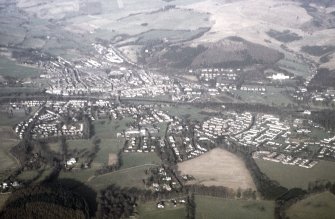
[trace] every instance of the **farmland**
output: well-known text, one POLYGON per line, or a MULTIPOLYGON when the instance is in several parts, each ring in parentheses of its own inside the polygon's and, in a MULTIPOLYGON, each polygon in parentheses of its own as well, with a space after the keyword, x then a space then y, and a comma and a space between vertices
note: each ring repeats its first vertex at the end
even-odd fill
POLYGON ((123 169, 116 171, 97 176, 91 179, 86 183, 93 188, 98 191, 105 188, 111 184, 115 184, 122 187, 135 187, 140 189, 144 189, 146 188, 144 184, 143 183, 143 179, 145 179, 149 176, 145 174, 145 170, 146 170, 155 165, 142 165, 144 166, 140 166, 123 169))
POLYGON ((27 65, 20 65, 13 61, 3 57, 0 57, 0 74, 1 76, 10 77, 21 79, 31 77, 38 77, 39 75, 38 69, 27 65))
POLYGON ((124 153, 121 155, 122 161, 122 165, 121 167, 122 169, 132 167, 144 165, 148 164, 152 164, 157 165, 161 164, 161 161, 159 157, 154 152, 151 152, 147 153, 124 153))
POLYGON ((176 207, 171 206, 167 206, 163 209, 158 209, 155 202, 148 202, 144 203, 140 203, 138 207, 139 218, 142 219, 157 219, 155 218, 168 219, 172 218, 175 219, 180 219, 185 218, 186 214, 186 210, 184 206, 180 205, 176 207))
POLYGON ((6 194, 0 194, 0 211, 4 205, 6 201, 10 196, 10 194, 8 193, 6 194))
POLYGON ((14 136, 13 138, 12 130, 8 127, 1 126, 0 129, 0 135, 1 139, 0 146, 0 158, 1 162, 0 171, 0 178, 2 178, 5 171, 12 170, 18 167, 18 162, 14 157, 14 156, 10 154, 9 150, 18 143, 18 141, 14 136))
POLYGON ((205 120, 209 117, 201 112, 204 110, 195 106, 181 105, 175 105, 177 106, 163 108, 165 109, 164 110, 168 111, 170 115, 179 117, 183 118, 187 118, 196 120, 201 121, 205 120))
POLYGON ((178 164, 178 169, 184 174, 188 174, 194 176, 196 180, 191 182, 197 184, 202 184, 208 186, 223 186, 235 189, 241 188, 244 189, 250 188, 255 189, 254 183, 251 177, 242 160, 235 155, 229 152, 222 149, 214 149, 209 152, 194 159, 183 162, 178 164))
POLYGON ((213 197, 207 196, 199 196, 195 196, 196 208, 196 219, 204 219, 208 218, 217 219, 221 218, 240 219, 244 218, 257 219, 263 219, 261 218, 267 219, 274 218, 274 201, 259 201, 233 200, 213 197))
POLYGON ((296 166, 282 165, 284 164, 272 162, 259 159, 255 159, 256 162, 260 168, 262 172, 272 179, 276 181, 281 185, 288 188, 292 188, 296 187, 304 189, 308 189, 308 183, 313 182, 318 180, 322 181, 323 180, 327 180, 335 182, 335 172, 333 171, 335 167, 335 163, 328 161, 320 161, 317 165, 310 169, 303 168, 296 166))
POLYGON ((286 213, 286 216, 291 219, 313 219, 315 218, 330 219, 334 218, 335 212, 335 197, 332 193, 328 192, 312 195, 290 206, 286 213))

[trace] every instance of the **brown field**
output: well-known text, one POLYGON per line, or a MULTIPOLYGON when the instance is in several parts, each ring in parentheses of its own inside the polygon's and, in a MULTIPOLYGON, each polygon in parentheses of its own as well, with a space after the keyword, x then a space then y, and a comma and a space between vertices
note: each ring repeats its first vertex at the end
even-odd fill
POLYGON ((117 163, 118 159, 117 155, 114 153, 109 153, 108 166, 111 166, 117 163))
POLYGON ((195 184, 202 184, 208 186, 223 186, 235 189, 240 188, 244 189, 249 188, 255 189, 255 185, 251 177, 251 176, 242 160, 235 155, 225 150, 216 148, 205 154, 198 157, 194 159, 183 162, 178 164, 178 169, 184 174, 188 174, 194 176, 196 180, 189 182, 195 184))
POLYGON ((183 75, 184 78, 190 81, 194 82, 198 82, 198 78, 194 75, 183 75))
POLYGON ((295 2, 272 0, 265 1, 261 0, 245 1, 230 1, 230 4, 226 1, 210 0, 207 0, 184 6, 186 7, 200 12, 211 13, 211 20, 215 22, 210 31, 195 41, 202 43, 207 42, 215 42, 229 36, 240 36, 249 41, 260 44, 264 43, 263 39, 271 39, 264 33, 271 29, 281 30, 284 26, 302 33, 299 30, 302 24, 311 20, 311 16, 308 15, 306 11, 295 2), (295 18, 299 15, 299 19, 295 18), (278 19, 279 16, 282 19, 278 19))

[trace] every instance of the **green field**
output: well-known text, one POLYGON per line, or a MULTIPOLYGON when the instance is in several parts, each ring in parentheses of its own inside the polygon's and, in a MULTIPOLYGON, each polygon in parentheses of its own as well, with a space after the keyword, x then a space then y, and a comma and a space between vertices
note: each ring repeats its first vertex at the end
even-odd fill
MULTIPOLYGON (((95 136, 101 140, 99 144, 99 149, 94 158, 90 169, 82 170, 75 170, 68 172, 62 171, 59 178, 72 178, 87 184, 97 191, 103 189, 112 184, 116 184, 123 187, 136 187, 144 189, 143 179, 148 177, 144 172, 151 167, 162 164, 160 158, 154 153, 122 153, 121 156, 122 161, 120 170, 97 176, 95 176, 97 170, 103 166, 107 166, 110 152, 116 154, 124 147, 124 138, 116 138, 116 132, 121 131, 126 128, 127 123, 131 122, 131 119, 125 119, 123 120, 115 120, 111 121, 107 120, 100 120, 95 122, 95 136)), ((92 146, 92 140, 71 140, 67 141, 70 149, 79 151, 82 149, 89 150, 92 146)), ((58 146, 52 145, 53 149, 58 146)))
POLYGON ((21 79, 23 78, 34 77, 38 77, 39 75, 38 69, 28 66, 24 65, 20 65, 13 61, 3 57, 0 57, 0 75, 5 76, 7 76, 21 79))
POLYGON ((204 120, 208 119, 209 116, 201 113, 202 111, 202 109, 197 107, 186 105, 175 105, 177 106, 164 107, 163 110, 168 112, 168 114, 172 116, 176 116, 180 118, 184 118, 186 119, 188 118, 192 120, 204 121, 204 120))
POLYGON ((283 106, 287 106, 289 104, 294 104, 290 99, 289 97, 282 93, 282 92, 286 92, 284 88, 279 88, 268 86, 267 85, 266 90, 264 95, 262 95, 258 92, 244 91, 241 90, 233 91, 234 94, 239 96, 243 102, 252 103, 257 103, 269 105, 283 106))
POLYGON ((148 179, 148 175, 145 174, 145 170, 149 169, 152 165, 148 165, 144 166, 134 167, 123 169, 113 172, 97 176, 90 180, 87 184, 93 188, 98 191, 107 187, 110 185, 115 184, 122 187, 136 187, 140 189, 145 189, 145 184, 144 186, 143 179, 148 179))
POLYGON ((99 149, 93 162, 96 163, 103 164, 107 165, 109 156, 109 153, 113 153, 116 154, 123 148, 124 144, 124 140, 123 138, 115 139, 103 138, 102 140, 101 138, 101 143, 99 145, 99 149))
POLYGON ((10 127, 6 127, 2 126, 0 128, 0 136, 1 140, 0 145, 0 159, 1 163, 0 168, 0 173, 4 173, 5 171, 12 170, 18 167, 18 162, 13 155, 10 154, 10 149, 14 146, 19 142, 13 135, 12 131, 10 127))
POLYGON ((195 196, 196 206, 196 218, 201 219, 208 219, 206 218, 217 219, 225 218, 234 219, 242 219, 246 218, 251 219, 263 219, 261 218, 267 219, 274 218, 274 201, 255 201, 237 200, 233 200, 213 197, 207 196, 195 196))
POLYGON ((297 166, 284 165, 284 164, 267 161, 260 159, 254 159, 260 168, 262 172, 272 179, 276 181, 281 185, 290 189, 296 187, 300 188, 307 189, 309 182, 313 182, 319 180, 327 180, 335 182, 335 162, 325 161, 320 161, 317 165, 310 169, 308 169, 297 166))
POLYGON ((106 138, 116 138, 116 136, 117 132, 121 132, 128 128, 128 124, 129 124, 134 121, 132 118, 125 118, 121 120, 111 120, 113 121, 107 120, 98 120, 93 123, 94 124, 96 136, 100 137, 101 139, 106 138))
POLYGON ((140 203, 138 207, 139 218, 142 219, 154 219, 158 218, 163 219, 184 219, 186 215, 186 210, 184 205, 180 205, 176 207, 165 205, 167 206, 163 209, 158 209, 156 206, 156 202, 148 202, 144 203, 140 203))
POLYGON ((91 140, 89 139, 78 139, 76 140, 67 140, 68 149, 71 150, 81 151, 82 150, 90 150, 92 148, 93 144, 91 140))
POLYGON ((0 211, 4 205, 6 201, 10 196, 10 193, 2 194, 4 193, 0 194, 0 211))
POLYGON ((122 169, 132 167, 139 166, 147 164, 161 165, 161 160, 157 155, 156 153, 152 152, 149 153, 122 153, 121 157, 122 159, 122 165, 121 167, 122 169))
POLYGON ((10 126, 12 127, 26 119, 29 115, 27 116, 23 110, 17 111, 19 110, 15 110, 12 117, 10 117, 8 112, 0 112, 0 126, 10 126))
POLYGON ((33 183, 38 183, 44 180, 51 174, 53 170, 51 167, 48 166, 44 167, 43 167, 38 170, 28 170, 24 171, 16 177, 20 181, 28 181, 32 180, 35 182, 33 183))
POLYGON ((332 193, 328 192, 312 195, 300 201, 289 207, 286 213, 287 217, 291 219, 334 219, 335 217, 335 197, 332 193))

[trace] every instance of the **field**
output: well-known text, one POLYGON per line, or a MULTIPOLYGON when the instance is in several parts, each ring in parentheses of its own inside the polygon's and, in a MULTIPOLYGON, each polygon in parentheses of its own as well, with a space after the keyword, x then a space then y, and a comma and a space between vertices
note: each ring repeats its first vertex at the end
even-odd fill
POLYGON ((254 183, 245 165, 242 160, 235 155, 225 150, 216 148, 205 154, 191 160, 186 161, 178 164, 178 169, 184 174, 188 174, 194 176, 196 180, 190 183, 202 184, 208 186, 223 186, 235 189, 239 188, 244 189, 250 188, 255 189, 254 183))
POLYGON ((53 170, 54 169, 48 166, 44 166, 38 170, 28 170, 24 171, 16 177, 20 181, 28 181, 33 180, 35 184, 36 183, 42 182, 44 180, 52 173, 53 170))
POLYGON ((118 160, 117 155, 113 153, 109 153, 108 162, 108 166, 113 166, 111 165, 117 164, 118 160))
POLYGON ((196 206, 196 219, 205 219, 209 218, 214 219, 226 218, 233 219, 242 219, 246 218, 251 219, 263 219, 261 218, 267 219, 274 218, 274 201, 256 201, 236 200, 232 200, 214 197, 206 196, 199 196, 195 196, 196 206))
POLYGON ((144 203, 140 203, 138 207, 139 218, 142 219, 154 219, 158 218, 163 219, 172 219, 170 218, 177 219, 184 219, 186 215, 186 210, 184 205, 180 205, 176 207, 166 205, 164 209, 158 209, 156 206, 156 202, 148 202, 144 203))
POLYGON ((172 106, 163 108, 163 110, 168 112, 170 115, 179 117, 180 118, 188 118, 194 120, 203 121, 207 119, 208 119, 209 116, 206 115, 201 113, 203 110, 203 109, 193 106, 185 105, 175 105, 177 106, 172 106))
POLYGON ((4 205, 6 201, 10 196, 10 194, 8 193, 4 194, 0 194, 0 211, 4 205))
POLYGON ((29 66, 16 64, 15 62, 6 58, 2 57, 0 57, 0 74, 1 76, 5 76, 22 79, 24 78, 33 77, 38 77, 39 75, 38 69, 34 68, 29 66))
POLYGON ((300 201, 293 205, 287 210, 286 214, 289 219, 313 219, 317 218, 324 219, 333 219, 335 214, 335 197, 332 193, 328 192, 312 195, 300 201))
POLYGON ((145 170, 150 169, 148 168, 152 167, 156 165, 142 165, 144 166, 140 166, 123 169, 94 177, 88 180, 87 184, 91 186, 93 188, 98 191, 105 188, 110 185, 115 184, 122 187, 136 187, 140 189, 144 189, 146 188, 143 182, 143 179, 147 179, 148 175, 145 174, 145 170))
MULTIPOLYGON (((61 171, 60 178, 72 178, 87 184, 97 191, 103 189, 112 184, 116 184, 123 187, 132 187, 132 186, 144 189, 145 187, 142 180, 148 177, 145 173, 146 170, 153 166, 161 165, 161 159, 154 153, 121 153, 121 165, 120 170, 96 176, 95 177, 96 171, 102 167, 110 165, 111 163, 117 161, 117 155, 124 145, 124 138, 116 138, 116 133, 120 132, 126 128, 126 124, 132 121, 131 119, 127 118, 122 120, 99 120, 94 122, 95 130, 95 137, 101 140, 99 144, 98 150, 94 158, 90 169, 80 170, 74 170, 70 172, 61 171)), ((68 140, 67 143, 70 150, 79 152, 82 150, 90 151, 93 147, 92 140, 68 140)), ((52 144, 52 148, 58 147, 52 144)))
POLYGON ((224 1, 217 1, 209 0, 185 6, 199 12, 208 12, 212 15, 211 19, 216 23, 212 26, 212 30, 196 41, 203 42, 214 42, 225 37, 232 36, 239 36, 256 43, 264 43, 263 39, 268 39, 273 40, 266 34, 271 28, 282 32, 282 27, 290 27, 290 29, 297 29, 304 23, 310 20, 311 18, 304 9, 295 3, 282 1, 282 3, 273 0, 264 2, 260 0, 252 1, 231 1, 229 4, 224 1), (295 19, 297 15, 301 19, 295 19), (278 19, 279 16, 283 19, 278 19))
POLYGON ((157 154, 153 152, 149 152, 151 153, 123 153, 121 156, 122 160, 122 164, 121 169, 132 167, 145 165, 148 164, 160 165, 161 163, 161 161, 157 154))
POLYGON ((292 188, 296 187, 306 189, 308 188, 308 183, 313 182, 317 180, 327 180, 335 182, 335 171, 334 173, 335 166, 335 162, 325 161, 320 161, 317 165, 310 169, 308 169, 296 166, 291 166, 273 162, 263 160, 259 159, 254 159, 260 168, 262 172, 272 179, 277 181, 281 185, 288 188, 292 188))
POLYGON ((238 95, 241 99, 241 101, 248 103, 257 103, 269 105, 283 106, 287 106, 289 104, 294 104, 286 95, 282 93, 280 93, 285 91, 285 89, 281 88, 270 87, 266 87, 267 90, 264 95, 262 95, 258 92, 242 91, 241 90, 233 91, 234 94, 238 95))
POLYGON ((15 157, 10 154, 9 150, 18 143, 18 141, 15 137, 10 127, 6 127, 2 126, 0 128, 0 136, 1 140, 0 145, 0 159, 1 163, 0 168, 0 179, 1 181, 2 173, 6 171, 15 169, 18 165, 19 164, 15 157))

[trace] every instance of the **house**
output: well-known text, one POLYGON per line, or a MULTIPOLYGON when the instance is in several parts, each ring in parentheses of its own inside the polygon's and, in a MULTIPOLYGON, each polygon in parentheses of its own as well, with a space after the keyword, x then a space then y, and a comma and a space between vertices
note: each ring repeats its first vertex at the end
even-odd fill
POLYGON ((76 159, 74 158, 72 158, 70 159, 65 163, 69 166, 74 165, 76 163, 76 159))

